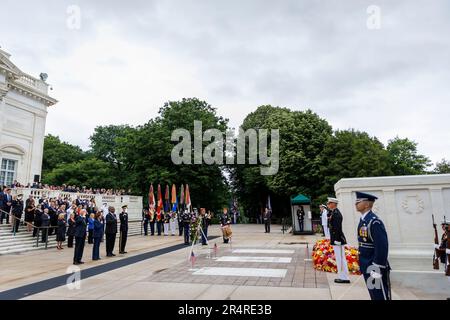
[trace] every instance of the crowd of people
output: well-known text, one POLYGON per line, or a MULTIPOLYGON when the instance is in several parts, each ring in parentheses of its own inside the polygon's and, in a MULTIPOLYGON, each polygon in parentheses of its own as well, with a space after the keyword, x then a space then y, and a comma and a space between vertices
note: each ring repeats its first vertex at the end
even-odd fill
POLYGON ((67 237, 67 247, 74 248, 74 264, 83 263, 82 258, 86 238, 88 243, 93 245, 93 260, 100 260, 99 250, 100 244, 106 237, 106 252, 108 257, 115 256, 114 251, 116 237, 119 232, 119 253, 124 255, 128 231, 128 220, 127 205, 122 206, 122 211, 118 218, 115 213, 115 208, 104 203, 102 207, 98 207, 94 198, 87 199, 63 197, 59 196, 54 198, 43 197, 36 201, 32 194, 24 201, 22 194, 12 196, 10 187, 5 187, 0 190, 0 223, 12 224, 11 232, 18 233, 21 222, 25 224, 27 232, 32 232, 33 237, 40 237, 41 242, 46 243, 51 235, 56 235, 57 249, 62 250, 67 237), (120 230, 118 230, 118 223, 120 219, 120 230))
MULTIPOLYGON (((128 222, 127 205, 123 206, 118 218, 115 213, 115 208, 104 203, 98 207, 94 197, 87 199, 64 197, 60 196, 52 198, 43 197, 37 200, 32 194, 25 200, 22 194, 12 196, 12 188, 4 187, 0 192, 0 223, 12 224, 12 232, 19 232, 20 223, 26 224, 26 232, 32 233, 33 237, 38 237, 42 243, 48 242, 48 237, 56 234, 57 250, 63 250, 63 245, 67 242, 67 248, 74 248, 73 264, 82 264, 85 241, 92 245, 92 260, 100 260, 100 245, 105 237, 106 257, 115 257, 114 250, 116 237, 119 232, 119 254, 126 254, 125 248, 128 232, 128 222), (117 226, 120 220, 120 227, 117 226)), ((144 235, 148 235, 150 225, 150 235, 170 235, 175 235, 178 228, 178 236, 184 235, 185 244, 189 244, 195 241, 201 241, 203 245, 207 245, 208 229, 214 214, 210 211, 206 212, 205 208, 189 210, 166 211, 146 208, 143 212, 142 219, 144 235)), ((224 243, 228 243, 231 238, 231 226, 233 218, 228 212, 228 208, 224 208, 223 213, 219 218, 224 243)))
POLYGON ((42 182, 35 182, 24 185, 20 183, 15 180, 9 187, 13 189, 20 188, 26 188, 47 190, 56 191, 70 192, 87 194, 115 195, 115 196, 126 195, 131 195, 131 190, 119 189, 92 188, 74 186, 70 185, 66 185, 64 184, 60 186, 56 186, 40 183, 42 182))

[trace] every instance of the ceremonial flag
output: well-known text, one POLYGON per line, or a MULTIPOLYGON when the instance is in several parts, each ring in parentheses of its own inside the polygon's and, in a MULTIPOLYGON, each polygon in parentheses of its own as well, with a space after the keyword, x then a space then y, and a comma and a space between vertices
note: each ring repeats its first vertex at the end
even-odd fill
POLYGON ((267 208, 270 210, 268 211, 272 211, 270 197, 270 195, 268 195, 268 197, 267 208))
POLYGON ((187 183, 185 190, 185 202, 186 208, 189 210, 187 211, 192 211, 190 210, 191 202, 189 188, 188 184, 187 183))
POLYGON ((193 268, 196 260, 196 257, 194 253, 194 251, 191 252, 190 261, 192 265, 193 268))
POLYGON ((153 185, 151 184, 149 192, 149 208, 154 208, 155 204, 155 199, 154 194, 153 185))
POLYGON ((183 210, 184 198, 184 186, 182 183, 180 191, 180 199, 179 204, 180 210, 183 210))
POLYGON ((161 187, 158 183, 158 198, 157 209, 157 213, 159 214, 163 208, 163 203, 161 189, 161 187))
POLYGON ((176 187, 174 183, 172 186, 171 202, 172 204, 172 211, 175 212, 177 211, 177 204, 176 187))
POLYGON ((166 185, 165 194, 164 200, 165 198, 164 205, 164 211, 167 212, 170 210, 169 201, 170 197, 169 192, 169 187, 170 186, 166 185))

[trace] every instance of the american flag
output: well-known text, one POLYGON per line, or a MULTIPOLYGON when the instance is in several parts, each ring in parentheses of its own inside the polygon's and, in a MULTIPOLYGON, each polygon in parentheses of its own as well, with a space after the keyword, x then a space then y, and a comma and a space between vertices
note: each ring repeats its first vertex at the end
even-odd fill
POLYGON ((193 267, 195 263, 196 259, 196 257, 194 253, 194 251, 192 251, 191 254, 190 259, 192 266, 193 267))

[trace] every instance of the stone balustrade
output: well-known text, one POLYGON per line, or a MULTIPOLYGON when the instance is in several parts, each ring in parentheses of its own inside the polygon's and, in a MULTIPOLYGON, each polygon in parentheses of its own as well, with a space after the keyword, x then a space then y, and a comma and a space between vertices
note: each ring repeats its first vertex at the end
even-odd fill
POLYGON ((142 203, 142 196, 125 195, 115 196, 117 195, 95 194, 68 192, 57 190, 27 188, 16 188, 12 190, 12 195, 23 194, 24 198, 24 202, 31 194, 36 201, 42 198, 58 198, 56 197, 68 198, 72 201, 78 198, 84 200, 89 200, 94 198, 97 205, 100 209, 103 203, 107 203, 108 206, 112 206, 116 208, 116 213, 120 212, 123 205, 128 205, 128 211, 129 219, 141 219, 143 206, 142 203))

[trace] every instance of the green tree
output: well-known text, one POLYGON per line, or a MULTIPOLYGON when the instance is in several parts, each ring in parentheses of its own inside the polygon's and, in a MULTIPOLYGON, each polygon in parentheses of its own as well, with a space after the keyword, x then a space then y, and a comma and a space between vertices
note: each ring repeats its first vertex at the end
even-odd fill
POLYGON ((243 130, 252 129, 279 129, 280 134, 279 157, 280 161, 278 173, 270 176, 262 176, 260 172, 260 165, 235 165, 230 168, 235 193, 239 195, 240 202, 249 213, 249 216, 256 217, 267 203, 267 198, 270 193, 274 216, 279 217, 290 215, 290 197, 299 193, 314 197, 321 187, 321 180, 319 176, 322 159, 321 154, 324 143, 331 135, 332 130, 328 123, 310 110, 302 111, 292 111, 288 109, 268 105, 259 107, 255 112, 248 115, 245 119, 242 126, 243 130))
MULTIPOLYGON (((159 116, 134 130, 117 139, 117 153, 123 157, 123 164, 127 171, 127 175, 123 180, 131 189, 142 194, 147 194, 150 183, 157 184, 177 184, 177 193, 181 184, 189 184, 193 206, 200 206, 217 210, 226 203, 229 196, 227 182, 224 176, 222 166, 214 164, 210 165, 204 164, 176 165, 172 162, 171 155, 172 149, 178 143, 171 141, 172 130, 183 128, 188 130, 193 138, 194 120, 201 121, 204 130, 214 128, 218 129, 222 132, 226 132, 228 120, 218 116, 215 109, 205 102, 195 98, 168 102, 159 110, 159 116)), ((202 144, 206 146, 208 142, 202 144)))
POLYGON ((389 163, 389 156, 382 143, 375 137, 371 137, 365 132, 356 131, 352 129, 348 130, 336 131, 325 143, 322 154, 323 161, 321 169, 321 174, 323 181, 322 196, 320 200, 326 199, 326 195, 334 194, 334 184, 343 178, 382 176, 387 176, 392 175, 389 163))
POLYGON ((389 159, 392 170, 394 175, 415 175, 422 174, 426 173, 426 169, 431 165, 430 159, 423 155, 418 154, 417 147, 417 143, 406 138, 402 139, 397 137, 388 142, 387 150, 389 154, 389 159))
POLYGON ((446 174, 450 173, 450 161, 445 160, 447 159, 442 159, 440 162, 436 163, 436 166, 434 170, 433 169, 433 173, 440 174, 446 174))
POLYGON ((60 164, 65 164, 79 161, 87 157, 86 155, 80 147, 70 144, 66 142, 62 142, 59 137, 50 134, 45 136, 44 143, 43 153, 43 157, 42 174, 44 179, 46 175, 60 164))
POLYGON ((98 159, 87 159, 70 163, 62 163, 46 175, 44 182, 53 185, 61 185, 63 184, 81 186, 85 186, 89 188, 119 188, 122 186, 118 180, 114 176, 114 172, 109 163, 98 159))

